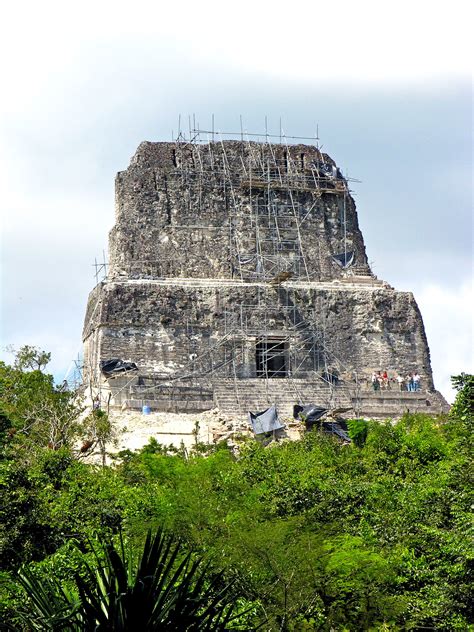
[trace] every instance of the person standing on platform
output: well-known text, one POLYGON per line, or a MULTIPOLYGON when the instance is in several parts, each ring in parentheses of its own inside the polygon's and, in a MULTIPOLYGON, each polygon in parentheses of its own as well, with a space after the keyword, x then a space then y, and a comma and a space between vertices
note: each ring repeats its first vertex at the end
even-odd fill
POLYGON ((374 371, 371 378, 372 384, 374 391, 375 392, 379 391, 380 387, 380 385, 377 373, 374 371))
POLYGON ((413 375, 412 379, 413 381, 413 391, 417 392, 420 391, 420 386, 421 378, 417 371, 413 375))

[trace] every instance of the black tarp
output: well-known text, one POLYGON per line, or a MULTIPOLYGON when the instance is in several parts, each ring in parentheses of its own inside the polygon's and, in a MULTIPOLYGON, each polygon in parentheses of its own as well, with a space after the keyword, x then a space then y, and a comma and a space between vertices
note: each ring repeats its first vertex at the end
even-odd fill
MULTIPOLYGON (((352 442, 347 431, 347 423, 342 419, 337 419, 337 421, 321 420, 321 419, 329 410, 329 409, 310 404, 305 406, 299 405, 294 405, 293 410, 293 418, 303 420, 307 429, 311 429, 316 424, 325 433, 332 434, 336 436, 340 439, 346 442, 352 442)), ((345 411, 350 410, 350 408, 341 409, 339 410, 345 411)), ((336 411, 332 411, 333 415, 336 411)))
POLYGON ((349 267, 353 264, 354 260, 354 256, 355 254, 353 250, 349 252, 337 254, 332 256, 332 258, 338 265, 344 269, 349 267))
POLYGON ((103 374, 107 377, 116 376, 126 372, 139 370, 136 364, 132 362, 124 361, 116 358, 114 359, 105 360, 100 362, 100 368, 103 374))
POLYGON ((253 413, 249 411, 248 414, 249 422, 252 427, 255 434, 257 435, 275 431, 283 428, 284 427, 281 423, 278 417, 276 406, 274 405, 261 412, 253 413))
POLYGON ((293 410, 293 417, 296 419, 301 419, 308 425, 312 425, 321 418, 324 414, 328 412, 328 409, 319 407, 315 405, 308 405, 304 406, 298 405, 294 405, 293 410))

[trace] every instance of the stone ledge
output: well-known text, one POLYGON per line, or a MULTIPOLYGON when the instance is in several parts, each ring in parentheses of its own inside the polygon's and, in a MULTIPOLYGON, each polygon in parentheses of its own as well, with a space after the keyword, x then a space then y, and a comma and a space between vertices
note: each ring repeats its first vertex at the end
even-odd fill
POLYGON ((243 281, 239 279, 227 279, 183 277, 145 278, 134 279, 115 277, 105 281, 104 288, 120 285, 147 285, 189 287, 236 287, 274 288, 281 287, 295 289, 313 289, 345 291, 352 290, 368 291, 373 290, 379 290, 395 291, 393 287, 381 280, 369 278, 363 281, 355 277, 354 280, 345 279, 330 281, 314 281, 290 280, 275 284, 269 282, 243 281))

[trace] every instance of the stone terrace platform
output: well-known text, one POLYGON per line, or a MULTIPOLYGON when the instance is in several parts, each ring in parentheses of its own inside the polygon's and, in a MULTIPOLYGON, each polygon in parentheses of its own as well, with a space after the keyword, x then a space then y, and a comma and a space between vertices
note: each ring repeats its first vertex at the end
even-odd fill
POLYGON ((176 412, 197 413, 216 408, 225 414, 235 417, 245 417, 248 411, 260 411, 275 403, 281 417, 292 417, 294 404, 313 404, 331 409, 338 408, 349 408, 344 416, 379 419, 398 418, 406 412, 415 413, 420 412, 434 415, 448 412, 449 408, 444 399, 437 391, 425 391, 413 392, 393 390, 374 391, 364 386, 342 384, 331 388, 320 381, 312 380, 277 378, 270 379, 251 378, 235 380, 228 378, 217 379, 207 386, 175 383, 165 384, 152 392, 149 388, 138 385, 136 380, 123 377, 114 380, 115 397, 115 408, 122 408, 126 410, 141 410, 143 406, 149 406, 153 412, 176 412), (124 390, 120 393, 121 384, 124 390))

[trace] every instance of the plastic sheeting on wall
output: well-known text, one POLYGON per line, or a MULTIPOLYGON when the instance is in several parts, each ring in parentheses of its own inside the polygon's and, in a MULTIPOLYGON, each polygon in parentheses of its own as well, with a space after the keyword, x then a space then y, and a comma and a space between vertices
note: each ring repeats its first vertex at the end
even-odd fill
POLYGON ((100 368, 103 374, 107 377, 117 376, 118 375, 126 372, 139 370, 136 364, 132 362, 124 361, 116 358, 114 359, 105 360, 100 362, 100 368))
POLYGON ((270 407, 262 412, 253 413, 249 411, 248 414, 249 422, 252 427, 255 434, 257 435, 275 431, 283 428, 284 426, 279 419, 275 404, 270 407))

